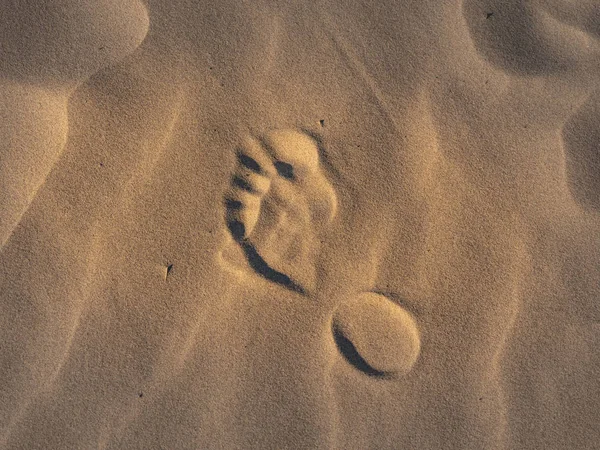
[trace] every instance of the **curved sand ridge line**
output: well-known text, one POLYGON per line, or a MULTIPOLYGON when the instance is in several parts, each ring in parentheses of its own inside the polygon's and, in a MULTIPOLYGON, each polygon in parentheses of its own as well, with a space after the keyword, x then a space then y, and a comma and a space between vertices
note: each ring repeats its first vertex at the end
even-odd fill
POLYGON ((600 96, 596 93, 590 97, 586 103, 575 112, 563 127, 562 131, 565 153, 565 162, 567 181, 572 194, 575 199, 580 205, 600 211, 600 150, 599 146, 600 138, 600 96))
MULTIPOLYGON (((562 0, 552 0, 538 4, 519 1, 509 4, 495 0, 480 2, 465 0, 463 4, 463 13, 472 41, 480 56, 493 66, 507 73, 523 77, 533 77, 543 82, 552 75, 559 75, 556 79, 566 81, 573 77, 573 85, 577 85, 577 77, 582 76, 583 85, 587 86, 589 82, 585 80, 585 74, 590 72, 594 80, 600 58, 600 28, 599 24, 600 11, 596 2, 589 0, 574 3, 562 0)), ((580 207, 600 209, 600 159, 598 155, 598 96, 595 84, 583 91, 582 103, 560 112, 563 120, 558 122, 562 134, 564 153, 565 180, 572 198, 580 207)))
POLYGON ((1 146, 0 151, 1 189, 4 195, 0 196, 0 249, 7 242, 59 157, 67 141, 68 129, 67 102, 77 87, 98 71, 117 62, 140 46, 149 29, 149 17, 145 6, 138 1, 122 2, 114 0, 102 0, 90 8, 79 2, 37 1, 30 0, 19 3, 18 9, 8 4, 0 7, 5 26, 1 37, 2 57, 0 63, 0 100, 4 117, 0 128, 1 146))
MULTIPOLYGON (((0 63, 0 98, 5 107, 1 131, 3 147, 0 151, 0 166, 2 170, 2 191, 9 194, 0 196, 0 249, 8 241, 62 153, 68 138, 68 102, 78 87, 100 70, 116 63, 137 49, 145 38, 149 28, 149 17, 145 6, 138 1, 124 2, 113 0, 102 0, 90 8, 78 2, 32 1, 20 2, 19 8, 0 7, 3 16, 9 25, 3 29, 2 41, 3 57, 0 63)), ((21 360, 38 367, 34 376, 21 368, 22 364, 9 367, 3 391, 10 392, 10 401, 4 405, 0 414, 2 442, 6 442, 10 437, 12 429, 37 393, 45 388, 60 366, 61 362, 44 360, 38 350, 25 346, 14 353, 21 354, 21 360)), ((71 332, 64 342, 56 335, 54 346, 64 344, 68 349, 73 336, 71 332)), ((46 354, 56 353, 52 347, 46 354)))
POLYGON ((469 32, 480 55, 491 64, 508 72, 523 76, 543 76, 555 72, 566 72, 591 65, 592 69, 600 50, 597 40, 600 36, 597 24, 595 26, 591 11, 595 10, 589 2, 583 2, 574 6, 565 1, 557 0, 543 4, 521 1, 507 3, 500 0, 488 0, 484 1, 467 0, 463 1, 463 13, 469 32))

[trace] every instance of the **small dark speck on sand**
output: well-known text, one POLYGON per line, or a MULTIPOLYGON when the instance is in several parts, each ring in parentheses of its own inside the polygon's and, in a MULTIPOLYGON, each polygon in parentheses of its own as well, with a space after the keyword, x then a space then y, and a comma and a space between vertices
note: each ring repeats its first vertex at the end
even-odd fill
POLYGON ((164 273, 164 277, 165 281, 169 278, 173 269, 173 264, 170 264, 166 266, 166 269, 164 273))
POLYGON ((493 12, 490 12, 486 13, 486 19, 490 19, 494 14, 493 12))

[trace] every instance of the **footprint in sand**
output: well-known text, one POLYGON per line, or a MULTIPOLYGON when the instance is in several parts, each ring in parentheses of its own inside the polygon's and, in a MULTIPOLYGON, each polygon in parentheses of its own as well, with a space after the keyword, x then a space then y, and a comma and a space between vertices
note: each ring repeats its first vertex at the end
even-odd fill
MULTIPOLYGON (((237 154, 237 162, 229 188, 225 195, 226 221, 235 246, 242 249, 244 262, 259 275, 292 291, 308 295, 315 291, 316 279, 315 269, 320 234, 337 213, 337 196, 321 167, 317 140, 305 133, 294 130, 277 130, 260 137, 247 137, 237 154)), ((419 356, 421 342, 416 322, 410 313, 383 295, 367 292, 342 302, 335 311, 332 321, 332 331, 336 345, 346 360, 363 373, 379 378, 389 378, 405 374, 411 370, 419 356)))
POLYGON ((237 163, 228 191, 225 195, 226 221, 233 240, 242 249, 246 262, 256 273, 269 280, 298 293, 307 294, 314 290, 316 283, 316 261, 320 241, 319 234, 335 217, 337 209, 337 197, 321 166, 317 141, 306 133, 290 129, 272 131, 260 137, 247 136, 237 155, 237 163))
POLYGON ((349 363, 365 374, 378 378, 392 378, 406 374, 413 368, 420 354, 421 343, 420 334, 415 320, 409 312, 383 295, 372 292, 363 292, 341 303, 333 315, 332 328, 335 342, 340 352, 349 363))

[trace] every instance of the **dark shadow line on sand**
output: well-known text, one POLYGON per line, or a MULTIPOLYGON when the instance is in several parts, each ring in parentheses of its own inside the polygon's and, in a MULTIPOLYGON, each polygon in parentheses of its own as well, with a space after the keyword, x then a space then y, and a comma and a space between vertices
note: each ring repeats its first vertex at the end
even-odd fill
POLYGON ((386 372, 377 370, 368 364, 357 351, 353 343, 347 338, 343 334, 335 325, 332 328, 334 340, 342 356, 354 367, 368 376, 379 379, 386 379, 390 378, 390 374, 386 372))
POLYGON ((302 295, 307 295, 305 289, 294 281, 287 275, 272 268, 260 255, 254 246, 248 240, 244 238, 245 234, 245 228, 243 224, 238 221, 230 221, 227 225, 233 237, 240 246, 250 266, 256 273, 264 278, 277 284, 287 289, 302 295))
POLYGON ((289 276, 272 268, 268 264, 260 255, 253 245, 246 241, 241 241, 240 245, 251 268, 261 276, 292 291, 296 292, 302 295, 306 295, 305 289, 301 286, 293 281, 289 276))

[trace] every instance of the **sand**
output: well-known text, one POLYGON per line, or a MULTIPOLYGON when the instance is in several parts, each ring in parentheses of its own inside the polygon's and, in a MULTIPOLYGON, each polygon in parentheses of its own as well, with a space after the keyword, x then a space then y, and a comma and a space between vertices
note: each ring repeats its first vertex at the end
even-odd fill
POLYGON ((7 0, 0 5, 0 322, 0 449, 600 449, 600 7, 596 0, 335 1, 285 2, 90 0, 7 0))

